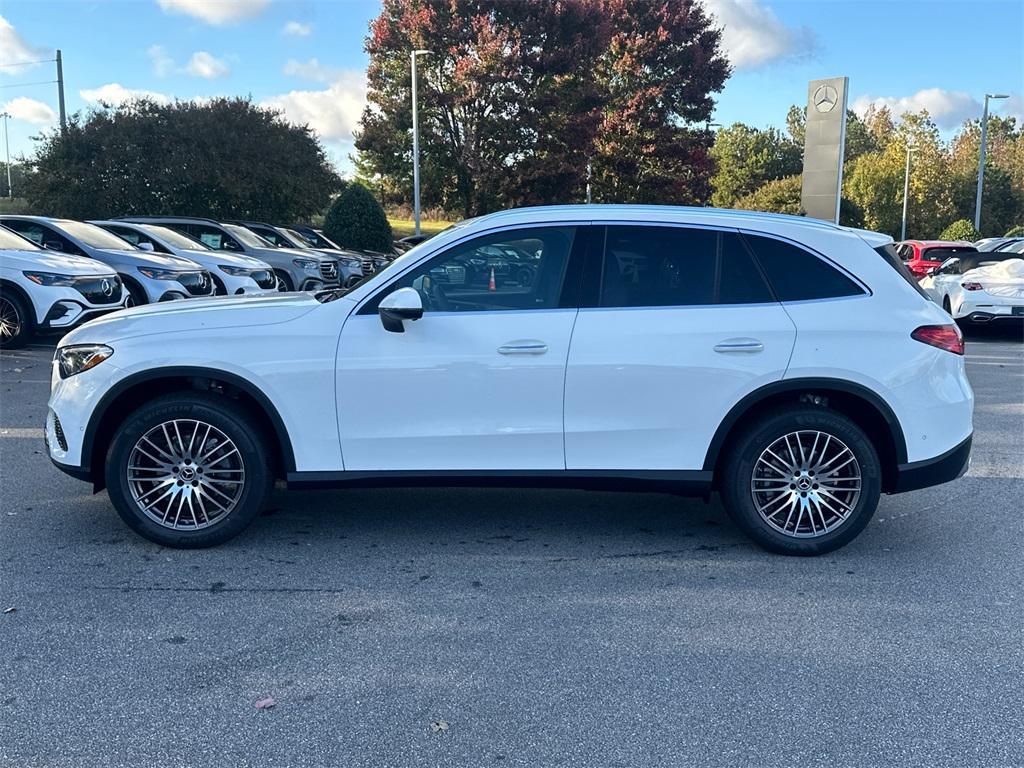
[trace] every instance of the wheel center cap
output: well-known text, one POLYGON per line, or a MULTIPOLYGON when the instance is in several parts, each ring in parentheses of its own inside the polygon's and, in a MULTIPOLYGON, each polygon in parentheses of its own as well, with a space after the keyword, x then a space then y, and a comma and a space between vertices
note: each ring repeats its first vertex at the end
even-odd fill
POLYGON ((799 489, 805 491, 811 488, 811 482, 809 478, 803 477, 799 479, 797 484, 799 489))
POLYGON ((180 472, 180 476, 183 481, 190 481, 194 479, 196 474, 195 470, 190 467, 183 467, 180 472))

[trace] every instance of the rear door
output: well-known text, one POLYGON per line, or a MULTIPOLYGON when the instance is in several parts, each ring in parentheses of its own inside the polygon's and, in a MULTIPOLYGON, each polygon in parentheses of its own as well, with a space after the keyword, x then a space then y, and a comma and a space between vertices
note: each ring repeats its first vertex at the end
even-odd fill
POLYGON ((590 252, 580 309, 573 334, 566 373, 565 440, 567 469, 693 470, 702 468, 708 446, 723 417, 744 395, 760 386, 783 378, 795 339, 795 327, 773 294, 736 231, 664 225, 614 226, 603 228, 603 246, 590 252))

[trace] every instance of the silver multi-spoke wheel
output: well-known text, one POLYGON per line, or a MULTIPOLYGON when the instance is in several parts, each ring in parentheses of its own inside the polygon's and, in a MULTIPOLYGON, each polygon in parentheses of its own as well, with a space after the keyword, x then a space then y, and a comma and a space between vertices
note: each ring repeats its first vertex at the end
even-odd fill
POLYGON ((8 341, 17 337, 21 331, 22 320, 17 307, 14 303, 5 297, 0 296, 0 342, 8 341))
POLYGON ((846 444, 833 435, 815 430, 805 430, 787 433, 770 444, 758 457, 753 470, 750 489, 757 512, 768 525, 785 535, 797 538, 811 538, 821 536, 835 529, 847 520, 856 506, 862 490, 861 467, 855 455, 846 444))
POLYGON ((127 480, 132 497, 140 510, 149 518, 160 525, 175 530, 197 530, 213 525, 229 514, 238 504, 245 486, 245 466, 239 449, 224 432, 209 423, 192 419, 175 419, 157 424, 136 441, 130 453, 127 466, 127 480))

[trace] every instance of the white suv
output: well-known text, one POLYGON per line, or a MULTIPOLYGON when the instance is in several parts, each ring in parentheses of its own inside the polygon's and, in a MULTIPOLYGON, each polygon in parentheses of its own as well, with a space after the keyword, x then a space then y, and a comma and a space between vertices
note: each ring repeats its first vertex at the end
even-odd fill
POLYGON ((973 395, 965 375, 962 337, 949 315, 922 294, 892 250, 890 237, 795 217, 704 209, 620 206, 574 206, 512 210, 462 222, 409 251, 354 290, 147 306, 96 321, 64 337, 55 356, 46 433, 51 458, 63 471, 107 488, 118 514, 138 533, 163 545, 192 548, 220 543, 240 532, 256 515, 278 476, 292 487, 406 484, 532 484, 608 488, 643 487, 702 495, 717 488, 736 523, 763 547, 786 554, 819 554, 843 546, 865 528, 883 493, 896 493, 952 480, 966 471, 971 446, 973 395))

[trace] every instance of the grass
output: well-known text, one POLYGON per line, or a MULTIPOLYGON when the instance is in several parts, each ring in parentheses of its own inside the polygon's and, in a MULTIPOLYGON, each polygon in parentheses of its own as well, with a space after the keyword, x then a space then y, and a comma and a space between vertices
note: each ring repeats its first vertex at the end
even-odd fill
MULTIPOLYGON (((397 239, 414 234, 414 221, 410 219, 389 218, 395 239, 397 239)), ((433 236, 449 226, 452 222, 440 220, 430 221, 421 219, 421 233, 433 236)))

